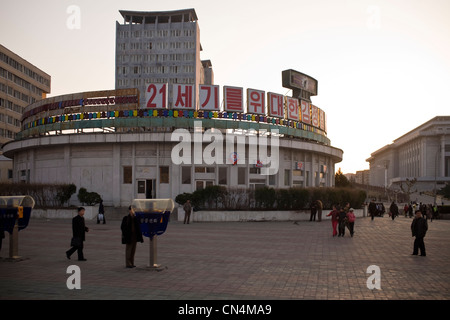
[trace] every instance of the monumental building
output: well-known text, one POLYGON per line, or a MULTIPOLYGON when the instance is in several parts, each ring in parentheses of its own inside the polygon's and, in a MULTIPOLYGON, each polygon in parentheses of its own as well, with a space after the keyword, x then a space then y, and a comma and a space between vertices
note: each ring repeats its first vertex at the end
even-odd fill
POLYGON ((424 191, 432 191, 441 189, 446 183, 450 182, 450 116, 437 116, 398 138, 388 145, 372 153, 370 158, 367 159, 370 165, 370 185, 383 186, 388 188, 399 189, 401 184, 405 184, 407 179, 409 180, 418 179, 413 188, 419 192, 424 191))
POLYGON ((49 183, 74 183, 78 189, 82 187, 100 194, 107 206, 127 206, 136 198, 174 198, 179 194, 215 185, 231 188, 250 189, 268 186, 276 188, 303 187, 330 187, 334 185, 334 165, 342 160, 343 151, 332 146, 327 134, 327 119, 325 111, 312 103, 311 98, 318 94, 318 80, 295 70, 285 70, 279 73, 283 86, 292 90, 292 96, 226 84, 222 85, 214 84, 210 60, 201 61, 198 20, 194 9, 160 12, 120 11, 124 19, 124 24, 116 23, 116 88, 112 90, 72 93, 37 101, 24 108, 20 131, 12 141, 4 145, 5 156, 14 159, 14 181, 49 183))

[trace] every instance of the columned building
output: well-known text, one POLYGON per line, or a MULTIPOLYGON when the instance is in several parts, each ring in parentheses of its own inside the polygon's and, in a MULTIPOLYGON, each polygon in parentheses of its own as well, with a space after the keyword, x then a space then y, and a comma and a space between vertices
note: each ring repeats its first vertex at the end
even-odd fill
POLYGON ((448 182, 450 182, 450 116, 437 116, 395 140, 390 144, 372 153, 370 158, 366 159, 370 164, 370 179, 371 185, 399 189, 401 184, 405 184, 407 180, 418 179, 412 189, 419 191, 433 191, 441 188, 448 182))

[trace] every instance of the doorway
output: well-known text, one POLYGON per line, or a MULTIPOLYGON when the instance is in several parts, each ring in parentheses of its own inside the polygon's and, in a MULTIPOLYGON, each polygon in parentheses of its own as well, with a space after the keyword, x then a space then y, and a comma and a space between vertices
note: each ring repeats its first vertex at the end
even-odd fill
POLYGON ((156 180, 154 179, 149 179, 151 180, 146 180, 146 186, 145 193, 146 199, 152 199, 156 198, 156 180))

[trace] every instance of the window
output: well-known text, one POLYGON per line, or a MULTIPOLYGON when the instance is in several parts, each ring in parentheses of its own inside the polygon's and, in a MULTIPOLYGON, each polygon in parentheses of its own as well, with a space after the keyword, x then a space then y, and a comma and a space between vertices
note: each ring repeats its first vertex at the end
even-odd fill
POLYGON ((132 182, 132 167, 130 166, 124 166, 123 169, 123 183, 126 184, 131 184, 132 182))
POLYGON ((285 169, 284 174, 285 172, 284 177, 284 185, 286 186, 290 186, 291 174, 289 169, 285 169))
POLYGON ((191 184, 191 167, 182 167, 182 184, 191 184))
POLYGON ((275 185, 276 183, 276 175, 269 175, 269 185, 275 185))
POLYGON ((169 167, 167 166, 161 166, 160 169, 160 183, 169 183, 169 167))
POLYGON ((244 167, 239 167, 238 170, 238 184, 241 185, 245 185, 246 183, 246 168, 244 167))
POLYGON ((221 185, 227 185, 227 174, 228 172, 227 167, 220 167, 219 170, 219 177, 218 184, 221 185))

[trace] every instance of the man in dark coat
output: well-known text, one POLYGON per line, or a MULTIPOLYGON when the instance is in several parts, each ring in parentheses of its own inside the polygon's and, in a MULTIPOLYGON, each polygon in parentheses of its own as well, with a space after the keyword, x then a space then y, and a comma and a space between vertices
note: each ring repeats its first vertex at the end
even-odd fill
POLYGON ((426 219, 423 218, 420 209, 415 212, 416 217, 413 220, 411 226, 412 236, 415 237, 414 246, 413 252, 412 255, 418 255, 419 247, 421 252, 420 256, 426 256, 424 241, 424 238, 426 234, 428 227, 426 219))
POLYGON ((143 238, 138 218, 136 218, 135 212, 133 207, 129 205, 129 214, 123 218, 121 225, 122 235, 122 244, 126 244, 126 268, 135 268, 134 262, 134 258, 136 249, 136 245, 138 241, 142 243, 143 242, 143 238))
POLYGON ((72 248, 66 251, 66 257, 69 259, 76 250, 78 254, 78 261, 87 261, 84 257, 83 250, 83 243, 85 240, 85 232, 88 232, 89 230, 85 225, 84 215, 85 213, 85 208, 79 206, 77 215, 72 220, 72 226, 73 236, 71 242, 72 248))
POLYGON ((393 201, 390 206, 390 214, 393 221, 397 215, 398 217, 399 212, 397 204, 393 201))
POLYGON ((368 210, 371 217, 371 220, 373 220, 376 213, 376 204, 372 201, 369 203, 368 210))

